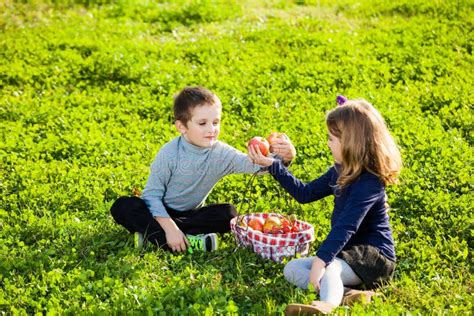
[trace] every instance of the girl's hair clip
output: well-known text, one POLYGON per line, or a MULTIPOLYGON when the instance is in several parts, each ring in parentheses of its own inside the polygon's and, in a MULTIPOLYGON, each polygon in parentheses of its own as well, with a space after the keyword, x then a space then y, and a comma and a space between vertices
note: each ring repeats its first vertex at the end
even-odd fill
POLYGON ((344 103, 348 101, 348 100, 345 96, 341 95, 338 95, 336 99, 336 101, 339 107, 340 106, 344 104, 344 103))

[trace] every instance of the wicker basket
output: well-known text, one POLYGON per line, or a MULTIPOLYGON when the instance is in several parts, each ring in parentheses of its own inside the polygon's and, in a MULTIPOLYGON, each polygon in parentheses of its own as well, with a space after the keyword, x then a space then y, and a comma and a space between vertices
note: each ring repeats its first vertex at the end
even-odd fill
POLYGON ((296 220, 294 224, 299 228, 299 232, 295 232, 276 234, 265 233, 252 229, 247 226, 243 227, 237 224, 242 220, 246 223, 253 218, 259 218, 264 220, 270 216, 276 216, 282 218, 282 215, 275 213, 253 213, 236 217, 231 220, 230 225, 238 246, 243 247, 248 247, 263 258, 272 260, 276 262, 282 262, 285 257, 293 257, 299 254, 304 257, 308 254, 311 242, 314 241, 314 230, 313 226, 303 221, 296 220))

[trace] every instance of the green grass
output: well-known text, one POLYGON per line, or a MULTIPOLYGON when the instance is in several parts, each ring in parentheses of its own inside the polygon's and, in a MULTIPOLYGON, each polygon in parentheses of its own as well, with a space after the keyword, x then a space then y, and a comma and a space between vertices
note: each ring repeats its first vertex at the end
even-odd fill
MULTIPOLYGON (((330 153, 326 144, 324 113, 335 105, 336 94, 366 98, 382 112, 401 148, 405 166, 400 185, 388 189, 398 262, 395 280, 379 290, 383 297, 369 306, 341 307, 335 313, 359 315, 426 314, 472 315, 473 303, 473 108, 473 2, 468 0, 448 1, 396 0, 358 1, 354 0, 332 1, 158 1, 31 1, 6 1, 0 4, 0 174, 0 314, 68 313, 181 314, 281 314, 289 302, 310 302, 317 294, 296 289, 282 278, 283 265, 260 259, 249 250, 237 249, 231 234, 224 235, 221 251, 197 255, 175 255, 151 249, 140 251, 132 248, 132 238, 109 216, 109 208, 116 197, 131 194, 134 187, 143 189, 152 159, 161 146, 176 136, 171 109, 173 95, 186 85, 203 85, 216 92, 223 102, 223 130, 220 139, 244 151, 247 139, 276 130, 288 133, 299 153, 291 169, 296 175, 309 182, 331 166, 330 153)), ((315 251, 329 230, 332 199, 301 206, 288 199, 269 176, 258 178, 248 196, 244 196, 247 175, 233 175, 219 182, 207 202, 232 202, 243 212, 272 211, 295 213, 315 226, 316 240, 312 247, 315 251)))

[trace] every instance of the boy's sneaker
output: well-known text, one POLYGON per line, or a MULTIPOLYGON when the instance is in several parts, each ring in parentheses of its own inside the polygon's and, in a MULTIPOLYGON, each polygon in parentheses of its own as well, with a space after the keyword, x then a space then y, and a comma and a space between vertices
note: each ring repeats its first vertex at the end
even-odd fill
POLYGON ((191 245, 187 248, 189 253, 193 253, 195 251, 193 250, 204 251, 213 251, 218 249, 218 238, 216 234, 214 233, 208 233, 210 234, 190 235, 186 235, 187 238, 190 244, 191 245))
POLYGON ((144 244, 144 235, 142 233, 136 232, 134 234, 134 247, 137 248, 142 248, 144 244))

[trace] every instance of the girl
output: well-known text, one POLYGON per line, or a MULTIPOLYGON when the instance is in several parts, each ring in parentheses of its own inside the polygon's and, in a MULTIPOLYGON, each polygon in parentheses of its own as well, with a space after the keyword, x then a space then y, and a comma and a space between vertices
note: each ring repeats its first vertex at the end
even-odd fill
POLYGON ((285 279, 301 288, 306 289, 310 283, 320 293, 320 301, 314 301, 311 305, 291 304, 287 306, 286 314, 308 313, 328 313, 342 303, 348 304, 352 301, 364 297, 368 301, 374 293, 370 291, 360 291, 350 290, 344 297, 344 286, 358 286, 363 285, 367 288, 373 288, 382 281, 390 280, 393 274, 396 260, 393 240, 387 212, 385 185, 396 183, 401 167, 401 155, 380 113, 365 100, 348 100, 344 98, 343 104, 330 111, 327 115, 326 120, 328 131, 328 145, 336 163, 322 176, 307 184, 295 178, 279 161, 262 155, 257 147, 249 148, 249 154, 255 163, 269 167, 269 171, 278 182, 300 203, 309 203, 334 194, 334 208, 331 220, 331 230, 314 257, 292 260, 284 268, 285 279))

